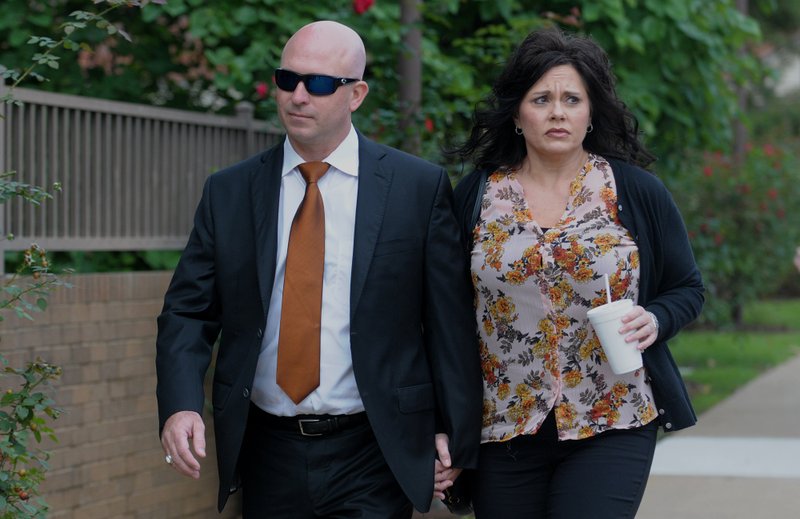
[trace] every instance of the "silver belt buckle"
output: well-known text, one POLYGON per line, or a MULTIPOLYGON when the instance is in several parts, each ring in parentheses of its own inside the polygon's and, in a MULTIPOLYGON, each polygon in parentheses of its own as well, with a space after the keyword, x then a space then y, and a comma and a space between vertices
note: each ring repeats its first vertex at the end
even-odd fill
POLYGON ((322 433, 307 433, 304 429, 304 423, 314 423, 322 421, 318 419, 298 419, 299 428, 300 428, 301 435, 313 437, 318 436, 322 436, 322 433))

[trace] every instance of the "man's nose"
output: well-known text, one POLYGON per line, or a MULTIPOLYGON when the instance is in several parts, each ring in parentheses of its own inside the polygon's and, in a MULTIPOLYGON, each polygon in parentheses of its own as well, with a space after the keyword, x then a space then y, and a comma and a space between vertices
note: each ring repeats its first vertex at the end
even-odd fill
POLYGON ((309 101, 310 95, 306 89, 305 85, 301 80, 297 85, 295 89, 292 94, 292 102, 296 104, 304 104, 309 101))

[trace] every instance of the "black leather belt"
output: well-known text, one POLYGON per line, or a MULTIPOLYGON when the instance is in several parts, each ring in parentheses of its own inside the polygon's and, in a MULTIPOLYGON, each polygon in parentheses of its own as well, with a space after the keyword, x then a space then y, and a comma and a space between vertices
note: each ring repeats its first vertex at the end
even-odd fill
POLYGON ((268 428, 297 433, 303 436, 318 437, 332 434, 367 422, 366 412, 349 415, 300 415, 288 417, 273 415, 265 412, 252 404, 251 411, 252 416, 268 428))

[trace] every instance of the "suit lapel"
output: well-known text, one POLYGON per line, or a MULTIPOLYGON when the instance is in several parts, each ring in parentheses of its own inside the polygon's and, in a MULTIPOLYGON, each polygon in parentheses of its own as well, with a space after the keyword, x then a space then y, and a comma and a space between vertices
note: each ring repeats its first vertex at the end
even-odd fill
POLYGON ((281 181, 281 172, 283 161, 283 146, 282 142, 262 155, 262 167, 256 169, 252 172, 251 185, 251 191, 255 237, 255 245, 258 279, 263 308, 268 309, 275 277, 277 246, 277 235, 279 200, 281 181))
POLYGON ((351 283, 350 314, 352 322, 364 286, 383 221, 388 194, 392 178, 392 172, 381 159, 386 154, 377 144, 365 138, 359 132, 359 173, 351 283))

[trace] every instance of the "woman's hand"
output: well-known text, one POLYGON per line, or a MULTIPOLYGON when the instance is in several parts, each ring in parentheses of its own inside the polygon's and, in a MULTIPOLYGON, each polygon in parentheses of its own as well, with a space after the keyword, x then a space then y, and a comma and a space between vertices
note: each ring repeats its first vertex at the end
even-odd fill
POLYGON ((622 335, 626 335, 625 340, 628 342, 638 341, 637 347, 641 352, 656 342, 658 331, 658 327, 656 318, 652 313, 648 312, 641 306, 637 305, 627 314, 622 318, 623 326, 619 331, 622 335))

